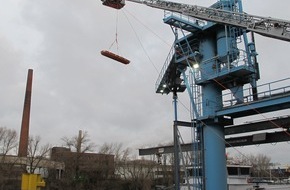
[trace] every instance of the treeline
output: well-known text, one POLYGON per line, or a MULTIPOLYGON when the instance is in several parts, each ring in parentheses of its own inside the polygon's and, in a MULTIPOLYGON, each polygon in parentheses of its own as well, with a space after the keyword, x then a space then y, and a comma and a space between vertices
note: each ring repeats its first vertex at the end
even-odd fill
POLYGON ((171 168, 156 162, 154 155, 150 160, 140 159, 133 155, 131 149, 123 146, 122 143, 105 143, 95 150, 97 146, 91 141, 87 132, 81 133, 72 137, 65 137, 61 138, 63 144, 58 147, 65 147, 70 151, 62 153, 71 155, 65 156, 58 155, 58 158, 51 159, 51 144, 42 144, 39 136, 29 138, 27 158, 25 159, 17 157, 18 143, 18 137, 16 131, 4 127, 0 127, 0 153, 1 157, 0 164, 0 190, 20 189, 21 183, 21 173, 42 173, 45 177, 46 187, 42 189, 53 190, 95 190, 116 190, 127 189, 125 190, 150 189, 161 183, 167 186, 173 185, 171 168), (42 164, 45 162, 51 165, 52 161, 65 164, 63 168, 54 167, 42 168, 42 164), (155 174, 163 170, 162 180, 160 175, 155 174), (110 159, 112 157, 112 163, 109 163, 110 159), (110 155, 111 157, 105 156, 110 155))
MULTIPOLYGON (((31 136, 29 139, 27 157, 23 163, 23 158, 17 157, 18 143, 18 136, 15 130, 12 130, 5 127, 0 127, 0 190, 20 189, 22 173, 41 173, 45 176, 46 186, 44 189, 51 190, 116 190, 148 190, 153 189, 157 186, 169 187, 173 185, 173 154, 152 155, 142 159, 138 159, 132 153, 131 149, 122 145, 122 143, 105 143, 96 150, 96 145, 91 141, 87 132, 80 131, 79 134, 72 137, 64 137, 60 139, 64 143, 58 147, 64 147, 62 154, 56 154, 52 159, 51 152, 52 148, 50 144, 42 144, 40 136, 31 136), (61 168, 51 165, 47 168, 42 168, 41 162, 53 163, 56 162, 64 165, 61 168)), ((261 154, 256 156, 252 155, 242 156, 238 158, 228 158, 228 161, 235 160, 239 164, 252 166, 251 173, 251 177, 268 177, 270 170, 273 166, 270 158, 261 154)), ((194 157, 190 153, 185 161, 188 166, 194 157)), ((274 177, 274 173, 270 174, 274 177)))

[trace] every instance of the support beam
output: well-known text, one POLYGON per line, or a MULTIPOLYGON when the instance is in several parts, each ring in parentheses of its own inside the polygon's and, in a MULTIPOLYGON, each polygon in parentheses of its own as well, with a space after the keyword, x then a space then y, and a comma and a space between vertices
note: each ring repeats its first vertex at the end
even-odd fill
MULTIPOLYGON (((272 118, 265 120, 255 121, 242 124, 238 125, 230 125, 225 127, 225 135, 231 135, 243 133, 252 132, 263 130, 275 129, 282 128, 286 129, 290 129, 290 116, 288 115, 286 116, 284 116, 272 118)), ((195 127, 196 124, 193 122, 179 121, 175 121, 175 122, 177 126, 188 127, 195 127)))
POLYGON ((286 109, 290 108, 290 93, 288 92, 284 92, 286 93, 277 94, 274 96, 268 97, 257 101, 246 103, 248 104, 243 104, 232 106, 227 107, 220 110, 216 112, 216 116, 229 116, 233 118, 237 118, 242 117, 269 112, 286 109))
POLYGON ((230 135, 244 133, 258 131, 263 130, 276 129, 280 128, 289 129, 290 127, 290 116, 282 116, 284 117, 280 117, 272 118, 270 119, 257 122, 251 122, 239 125, 229 126, 228 125, 225 129, 225 135, 230 135))
MULTIPOLYGON (((267 133, 263 133, 247 136, 240 137, 228 138, 225 139, 227 143, 225 143, 225 146, 228 147, 247 146, 251 145, 264 144, 270 143, 285 142, 290 141, 290 136, 286 133, 282 131, 283 132, 267 133)), ((141 156, 159 154, 166 154, 173 153, 175 148, 171 145, 167 146, 162 146, 143 149, 139 149, 139 155, 141 156)), ((183 152, 193 151, 193 144, 191 143, 181 144, 182 153, 183 152)))

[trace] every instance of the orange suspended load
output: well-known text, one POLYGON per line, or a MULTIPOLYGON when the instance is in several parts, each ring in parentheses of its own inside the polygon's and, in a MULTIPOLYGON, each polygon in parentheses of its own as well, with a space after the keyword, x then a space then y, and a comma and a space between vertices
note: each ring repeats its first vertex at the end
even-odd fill
POLYGON ((111 52, 106 50, 102 50, 101 53, 102 55, 112 59, 116 61, 120 62, 127 65, 128 64, 131 62, 129 60, 125 58, 115 54, 111 52))

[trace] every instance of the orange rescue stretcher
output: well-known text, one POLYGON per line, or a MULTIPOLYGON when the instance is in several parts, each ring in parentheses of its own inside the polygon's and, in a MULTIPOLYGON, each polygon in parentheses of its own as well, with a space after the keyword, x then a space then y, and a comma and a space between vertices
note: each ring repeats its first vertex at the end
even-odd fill
POLYGON ((101 53, 102 55, 112 59, 116 61, 120 62, 126 65, 130 63, 130 62, 129 60, 125 58, 115 54, 111 52, 106 50, 102 50, 101 53))

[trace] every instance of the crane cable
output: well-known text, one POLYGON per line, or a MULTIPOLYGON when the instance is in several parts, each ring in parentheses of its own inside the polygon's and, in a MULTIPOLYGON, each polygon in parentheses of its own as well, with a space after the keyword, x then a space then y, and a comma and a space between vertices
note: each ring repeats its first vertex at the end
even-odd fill
POLYGON ((116 19, 115 34, 115 39, 110 46, 109 49, 109 51, 116 42, 117 52, 119 55, 119 51, 118 36, 118 23, 119 21, 118 16, 119 18, 118 10, 116 10, 116 19))
MULTIPOLYGON (((158 70, 151 59, 149 55, 145 49, 141 41, 133 27, 133 26, 129 20, 127 16, 124 11, 124 14, 126 17, 140 44, 143 50, 148 58, 150 62, 153 66, 155 69, 158 74, 159 72, 158 70)), ((280 128, 284 129, 284 128, 280 126, 276 123, 273 121, 272 121, 263 114, 256 109, 251 107, 252 106, 248 104, 250 103, 244 102, 245 105, 248 106, 258 114, 260 115, 275 126, 277 127, 275 128, 280 128)), ((150 31, 160 39, 166 44, 170 46, 166 41, 149 28, 146 26, 139 20, 128 11, 125 9, 128 13, 146 28, 150 31)), ((223 141, 231 147, 235 149, 238 153, 247 159, 249 159, 248 157, 236 148, 234 147, 228 142, 224 139, 222 139, 223 141)), ((226 89, 226 87, 218 81, 214 79, 215 82, 224 89, 226 89)), ((183 107, 189 111, 189 109, 181 102, 179 98, 178 99, 180 103, 181 103, 183 107)), ((290 133, 286 131, 284 131, 286 134, 290 136, 290 133)), ((181 52, 176 52, 179 53, 181 54, 181 52)), ((201 122, 204 124, 206 123, 201 122)), ((212 131, 212 132, 216 133, 213 131, 212 131)), ((216 135, 218 136, 217 133, 216 135)))
POLYGON ((155 70, 158 75, 159 73, 159 71, 154 63, 147 52, 138 35, 137 34, 137 33, 129 19, 126 13, 126 12, 128 13, 135 19, 140 23, 147 29, 153 33, 154 34, 165 43, 168 45, 168 43, 163 40, 162 40, 163 39, 147 27, 138 19, 131 13, 130 13, 126 8, 122 10, 128 22, 136 37, 148 59, 150 63, 151 63, 155 70))
MULTIPOLYGON (((151 59, 149 55, 145 49, 132 24, 124 11, 123 12, 124 14, 131 27, 135 34, 143 50, 148 58, 150 62, 153 66, 155 69, 158 74, 159 72, 157 68, 151 59)), ((251 106, 249 103, 245 102, 243 102, 244 105, 249 107, 258 114, 262 116, 263 118, 271 123, 277 128, 284 129, 284 128, 280 126, 276 123, 268 118, 263 114, 256 109, 252 107, 251 106)), ((170 46, 162 37, 157 34, 152 30, 144 24, 131 13, 126 9, 125 9, 130 15, 140 23, 147 29, 160 39, 167 45, 170 46)), ((226 89, 226 87, 218 81, 215 79, 213 79, 216 83, 224 89, 226 89)), ((290 134, 288 131, 283 130, 289 137, 290 135, 290 134)), ((180 103, 188 110, 189 110, 181 101, 180 103)), ((207 75, 208 75, 204 70, 202 71, 207 75)), ((181 52, 177 52, 178 54, 182 54, 181 52)), ((180 99, 178 100, 180 101, 180 99)), ((117 36, 117 33, 116 34, 117 36)), ((117 41, 117 38, 116 39, 117 41)))
MULTIPOLYGON (((258 114, 262 116, 263 118, 271 123, 277 128, 284 129, 284 128, 280 126, 276 123, 268 118, 263 114, 256 109, 252 107, 251 106, 249 103, 245 102, 243 102, 244 105, 249 107, 258 114)), ((157 69, 144 47, 141 41, 133 27, 133 26, 127 16, 125 12, 124 13, 130 25, 136 36, 144 51, 151 63, 157 72, 159 73, 157 69)), ((131 16, 141 24, 148 30, 151 32, 167 45, 170 46, 170 44, 166 42, 163 38, 156 33, 143 23, 136 17, 126 9, 125 9, 131 16)), ((224 89, 224 90, 227 89, 224 85, 215 79, 213 79, 216 83, 224 89)), ((289 132, 284 130, 285 133, 289 136, 290 136, 290 134, 289 132)), ((189 110, 182 102, 179 102, 183 105, 183 107, 189 110)), ((209 75, 209 74, 205 73, 207 72, 203 70, 204 74, 209 75)), ((182 52, 176 52, 181 55, 182 55, 182 52)), ((178 100, 180 101, 180 99, 178 100)))
MULTIPOLYGON (((159 74, 159 72, 143 45, 141 41, 127 15, 124 11, 123 12, 131 27, 142 48, 150 62, 155 69, 158 74, 159 74)), ((144 24, 131 13, 126 9, 124 10, 129 14, 136 20, 140 23, 148 30, 151 32, 167 45, 170 46, 166 41, 152 30, 144 24)), ((232 146, 226 139, 222 138, 212 130, 211 131, 227 144, 237 152, 241 155, 248 160, 249 160, 248 156, 243 153, 235 147, 232 146)), ((272 121, 263 114, 258 111, 250 106, 249 103, 243 103, 247 106, 251 107, 256 113, 261 115, 268 121, 278 128, 280 128, 285 129, 283 128, 273 121, 272 121)), ((179 103, 187 110, 190 112, 190 111, 184 103, 178 98, 179 103)), ((214 80, 216 83, 224 89, 226 89, 226 87, 218 81, 216 80, 214 80)), ((284 131, 286 134, 290 136, 289 132, 285 131, 284 131)), ((182 54, 181 52, 177 52, 178 54, 182 54)), ((202 122, 203 125, 206 125, 204 124, 206 123, 202 122)), ((203 72, 206 74, 208 73, 203 72)))
MULTIPOLYGON (((258 114, 262 116, 265 120, 269 122, 277 128, 283 129, 284 133, 286 133, 289 137, 290 135, 290 131, 289 133, 286 129, 285 131, 284 128, 280 126, 276 123, 268 118, 263 114, 255 108, 254 108, 250 105, 251 104, 247 102, 243 102, 243 104, 251 109, 258 114)), ((215 79, 212 79, 212 80, 217 83, 216 84, 220 86, 222 89, 227 90, 227 89, 222 83, 215 79)), ((194 73, 194 71, 192 71, 192 67, 189 65, 189 61, 187 57, 187 62, 189 69, 190 67, 191 73, 194 73)), ((202 71, 206 76, 210 76, 211 75, 207 73, 206 70, 201 70, 203 69, 199 70, 202 71)), ((179 51, 177 51, 175 52, 182 56, 183 56, 183 53, 179 51)), ((196 59, 195 61, 197 62, 196 59)))
MULTIPOLYGON (((290 136, 290 133, 286 130, 284 130, 284 128, 280 126, 276 123, 268 118, 263 114, 257 110, 258 109, 252 107, 249 102, 243 102, 244 105, 250 107, 253 111, 262 116, 265 120, 269 122, 277 128, 283 129, 283 132, 289 136, 290 136)), ((214 131, 210 129, 211 131, 223 141, 236 151, 245 158, 248 159, 249 159, 248 157, 236 148, 231 145, 227 140, 221 137, 214 131)), ((227 89, 224 85, 215 79, 213 79, 215 83, 221 87, 225 90, 227 89)), ((185 109, 186 108, 190 113, 191 111, 181 102, 180 101, 179 97, 178 99, 179 101, 185 109)), ((209 76, 209 75, 205 70, 201 70, 205 75, 209 76)), ((175 53, 179 53, 177 54, 182 55, 182 52, 178 51, 175 53)), ((203 121, 199 121, 205 126, 207 126, 203 121)), ((190 65, 187 66, 192 69, 190 65)), ((193 74, 193 71, 192 72, 193 74)))
POLYGON ((162 42, 170 47, 171 47, 171 44, 165 40, 153 30, 142 22, 142 21, 135 16, 126 9, 124 10, 130 14, 130 16, 131 16, 143 26, 149 31, 162 41, 162 42))
MULTIPOLYGON (((163 42, 163 43, 169 47, 173 46, 165 40, 159 35, 155 32, 149 27, 146 25, 139 19, 130 12, 125 8, 121 10, 124 10, 132 17, 143 26, 149 31, 152 33, 163 42)), ((152 65, 155 69, 157 73, 158 75, 159 73, 159 71, 152 60, 151 59, 149 55, 143 45, 140 39, 137 34, 137 33, 134 29, 132 24, 128 18, 125 12, 124 13, 131 27, 135 34, 135 35, 139 42, 142 48, 149 60, 152 65)), ((189 111, 185 104, 184 105, 180 99, 179 100, 179 101, 184 108, 189 111)), ((177 53, 181 54, 180 52, 177 53)))
MULTIPOLYGON (((286 133, 289 137, 290 135, 290 133, 286 130, 284 130, 284 128, 280 126, 276 123, 267 117, 262 113, 255 108, 254 108, 250 105, 251 104, 247 102, 243 102, 242 104, 248 107, 259 115, 261 115, 265 120, 269 122, 277 128, 283 129, 284 133, 286 133)), ((227 89, 224 85, 215 79, 213 79, 217 84, 225 90, 227 89)), ((205 75, 209 76, 209 74, 204 70, 202 70, 205 75)))
MULTIPOLYGON (((286 130, 284 130, 284 128, 280 126, 276 123, 268 118, 263 114, 256 109, 252 107, 251 106, 249 103, 245 102, 244 101, 244 105, 249 107, 258 114, 265 118, 265 120, 266 120, 271 123, 277 128, 283 129, 283 132, 290 136, 290 133, 286 130)), ((229 145, 230 148, 232 148, 241 155, 248 160, 249 160, 249 157, 240 151, 235 147, 230 144, 232 143, 226 142, 228 141, 224 138, 223 138, 213 130, 210 127, 209 129, 210 131, 224 142, 225 142, 225 144, 229 145)), ((220 86, 225 89, 226 89, 226 87, 218 81, 214 79, 215 82, 220 86)), ((207 124, 202 121, 199 121, 202 125, 207 126, 207 124)), ((205 74, 209 76, 209 74, 204 71, 205 74)), ((189 110, 189 109, 187 110, 191 113, 189 110)), ((185 106, 184 104, 183 106, 185 106)), ((194 128, 193 129, 194 131, 194 128)), ((194 132, 193 133, 194 135, 194 132)))

